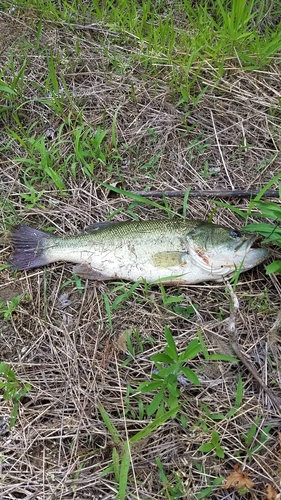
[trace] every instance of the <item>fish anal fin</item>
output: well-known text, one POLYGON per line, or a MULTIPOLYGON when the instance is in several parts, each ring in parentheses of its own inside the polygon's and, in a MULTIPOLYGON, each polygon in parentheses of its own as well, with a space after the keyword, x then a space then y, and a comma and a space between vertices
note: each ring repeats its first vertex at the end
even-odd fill
POLYGON ((82 264, 78 264, 73 267, 73 273, 85 279, 95 280, 98 281, 104 281, 112 279, 112 278, 92 268, 90 264, 86 263, 80 263, 82 264))
POLYGON ((152 261, 155 267, 160 268, 165 268, 177 266, 182 266, 186 264, 188 259, 188 254, 186 253, 175 251, 165 251, 163 252, 159 252, 153 255, 152 257, 152 261))

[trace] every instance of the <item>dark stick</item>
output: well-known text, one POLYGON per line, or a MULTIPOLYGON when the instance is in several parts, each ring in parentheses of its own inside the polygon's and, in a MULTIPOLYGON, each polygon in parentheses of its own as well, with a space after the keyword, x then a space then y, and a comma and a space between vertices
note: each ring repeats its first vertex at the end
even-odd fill
MULTIPOLYGON (((259 194, 261 190, 252 190, 248 191, 242 190, 205 190, 201 191, 197 190, 190 190, 189 195, 190 197, 213 198, 218 198, 216 197, 225 198, 248 198, 253 197, 259 194)), ((182 197, 186 194, 186 190, 176 190, 174 191, 133 191, 130 193, 137 195, 147 197, 160 197, 164 196, 169 197, 182 197)), ((279 191, 275 190, 267 190, 261 197, 279 197, 279 191)))

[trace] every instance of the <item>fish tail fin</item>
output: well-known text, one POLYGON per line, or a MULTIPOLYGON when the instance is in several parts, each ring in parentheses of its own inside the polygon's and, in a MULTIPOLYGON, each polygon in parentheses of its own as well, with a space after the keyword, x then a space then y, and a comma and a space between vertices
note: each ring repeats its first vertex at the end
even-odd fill
POLYGON ((35 268, 48 264, 53 261, 50 260, 45 252, 47 246, 51 243, 50 240, 54 238, 51 234, 29 227, 30 226, 19 225, 12 230, 11 235, 11 241, 14 248, 14 251, 11 257, 10 262, 14 269, 25 270, 35 268))

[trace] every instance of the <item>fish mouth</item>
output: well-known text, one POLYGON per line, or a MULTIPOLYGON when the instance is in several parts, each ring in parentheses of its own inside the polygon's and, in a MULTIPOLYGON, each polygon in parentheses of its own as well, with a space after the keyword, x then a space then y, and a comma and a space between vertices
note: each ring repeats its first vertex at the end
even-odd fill
POLYGON ((260 236, 254 233, 252 236, 238 245, 235 250, 238 254, 242 251, 244 254, 244 258, 242 264, 242 271, 250 269, 266 260, 269 255, 269 253, 267 249, 260 246, 253 246, 258 240, 262 240, 260 236))
POLYGON ((234 270, 238 268, 242 271, 248 270, 264 261, 268 257, 269 253, 267 249, 257 246, 253 246, 260 237, 259 235, 254 234, 250 236, 247 235, 234 246, 227 251, 223 247, 223 252, 212 256, 200 249, 193 249, 192 256, 194 263, 203 269, 215 275, 226 276, 233 274, 234 270))
MULTIPOLYGON (((251 250, 255 242, 259 239, 260 239, 259 235, 253 234, 252 236, 239 243, 238 244, 235 248, 235 251, 239 251, 241 249, 247 253, 251 250)), ((255 249, 257 249, 256 247, 255 249)))

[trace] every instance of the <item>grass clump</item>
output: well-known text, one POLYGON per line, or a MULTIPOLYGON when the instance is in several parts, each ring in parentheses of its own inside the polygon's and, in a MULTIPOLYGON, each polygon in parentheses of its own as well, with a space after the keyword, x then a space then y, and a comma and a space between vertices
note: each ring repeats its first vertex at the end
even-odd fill
POLYGON ((18 416, 19 404, 21 400, 31 389, 31 385, 27 383, 23 383, 17 379, 16 375, 13 369, 9 365, 4 362, 0 362, 0 378, 5 379, 2 381, 0 381, 0 388, 3 392, 3 399, 6 401, 12 401, 13 407, 10 422, 10 427, 13 427, 15 424, 18 416))

